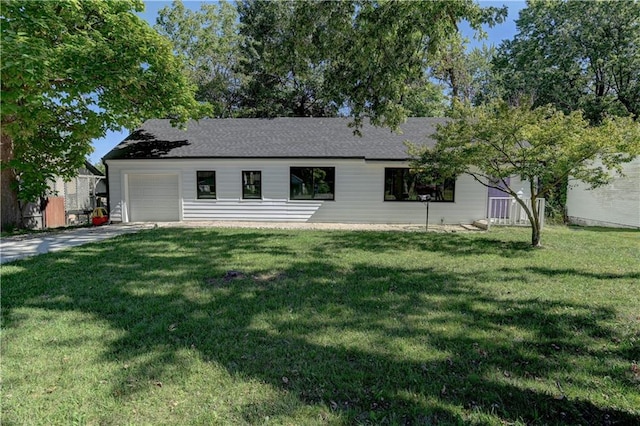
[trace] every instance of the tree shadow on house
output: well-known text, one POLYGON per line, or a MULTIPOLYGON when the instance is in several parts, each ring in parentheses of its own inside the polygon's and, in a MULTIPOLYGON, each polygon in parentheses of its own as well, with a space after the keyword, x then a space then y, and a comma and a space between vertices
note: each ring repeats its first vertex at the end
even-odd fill
MULTIPOLYGON (((123 332, 100 356, 106 361, 117 361, 132 365, 113 378, 113 393, 124 398, 141 391, 131 383, 168 380, 168 368, 195 375, 181 359, 180 352, 191 347, 204 361, 223 366, 231 374, 264 382, 309 406, 324 406, 349 424, 414 424, 459 423, 468 421, 540 424, 632 424, 640 421, 640 415, 564 393, 593 385, 580 369, 582 365, 602 365, 591 375, 606 374, 619 390, 633 386, 623 371, 606 371, 606 365, 632 362, 627 353, 611 351, 611 340, 626 338, 608 324, 616 315, 611 309, 561 301, 530 299, 510 299, 484 290, 475 283, 488 279, 481 273, 444 272, 433 267, 421 268, 392 267, 361 262, 344 267, 328 255, 326 238, 315 241, 322 256, 310 257, 287 246, 287 233, 246 231, 218 236, 213 231, 158 230, 118 238, 113 244, 93 244, 85 250, 73 250, 21 262, 23 269, 4 277, 2 299, 7 328, 20 326, 11 313, 23 306, 55 312, 81 311, 123 332), (103 261, 95 263, 95 279, 55 280, 63 264, 67 275, 81 277, 87 255, 103 261), (37 282, 26 277, 35 266, 43 270, 37 282), (239 258, 251 252, 259 261, 239 258), (575 363, 576 357, 590 360, 585 364, 575 363)), ((266 417, 289 416, 288 406, 271 401, 239 407, 242 423, 263 423, 266 417)), ((401 238, 389 242, 387 234, 368 234, 369 244, 355 233, 353 242, 342 236, 336 244, 377 249, 380 245, 403 244, 408 240, 401 238)), ((449 246, 442 240, 429 248, 446 251, 449 246)), ((462 255, 453 243, 450 249, 457 255, 462 255)), ((516 276, 517 269, 502 271, 516 276)))
POLYGON ((144 130, 137 130, 132 133, 105 156, 105 160, 112 159, 145 159, 162 158, 169 154, 175 154, 183 148, 190 145, 189 140, 166 140, 158 139, 154 134, 144 130))

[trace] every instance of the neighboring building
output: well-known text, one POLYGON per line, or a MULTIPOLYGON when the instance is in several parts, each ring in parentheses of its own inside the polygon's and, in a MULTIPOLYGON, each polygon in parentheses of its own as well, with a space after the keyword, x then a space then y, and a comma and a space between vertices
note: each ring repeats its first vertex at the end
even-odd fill
POLYGON ((581 225, 640 228, 640 158, 636 158, 633 162, 626 164, 623 169, 624 177, 617 177, 608 185, 590 190, 586 184, 579 182, 570 187, 567 194, 567 215, 571 223, 581 225))
POLYGON ((277 118, 273 119, 209 119, 187 123, 187 131, 172 127, 167 120, 148 120, 102 159, 107 167, 110 219, 115 222, 223 220, 251 221, 385 223, 425 224, 425 206, 419 200, 418 194, 430 194, 433 199, 430 206, 430 223, 446 224, 469 223, 486 216, 488 190, 466 174, 440 185, 420 185, 410 173, 405 140, 434 145, 430 136, 445 119, 429 118, 411 118, 401 126, 402 134, 393 133, 388 129, 364 125, 361 137, 354 135, 345 118, 277 118))
POLYGON ((78 171, 78 175, 68 182, 61 182, 64 186, 64 202, 67 224, 78 222, 84 222, 86 218, 84 216, 88 215, 95 207, 106 206, 107 193, 106 184, 106 179, 103 173, 87 161, 85 161, 85 166, 78 171))
POLYGON ((87 161, 85 161, 84 167, 80 168, 76 176, 66 183, 61 177, 50 183, 48 196, 39 203, 29 203, 24 210, 24 222, 27 227, 36 229, 51 228, 81 223, 88 223, 90 213, 96 206, 105 205, 107 195, 105 175, 87 161))

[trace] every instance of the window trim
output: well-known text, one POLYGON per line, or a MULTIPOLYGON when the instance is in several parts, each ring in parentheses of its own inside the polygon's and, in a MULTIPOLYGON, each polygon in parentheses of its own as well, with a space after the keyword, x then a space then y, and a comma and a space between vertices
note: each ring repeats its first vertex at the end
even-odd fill
POLYGON ((262 194, 262 170, 242 170, 241 173, 241 199, 244 200, 261 200, 263 199, 262 194), (247 197, 245 194, 245 185, 244 181, 245 173, 258 173, 260 177, 260 179, 259 192, 258 197, 247 197))
POLYGON ((289 166, 289 200, 294 201, 336 201, 336 166, 289 166), (292 176, 292 168, 303 169, 312 169, 312 174, 314 169, 333 169, 333 178, 332 193, 331 191, 332 198, 315 198, 315 191, 311 198, 293 198, 291 178, 292 176))
POLYGON ((196 198, 204 200, 217 200, 217 175, 215 170, 196 170, 196 198), (201 173, 213 173, 213 180, 214 192, 213 190, 214 195, 213 197, 209 196, 203 196, 200 190, 199 185, 200 180, 199 175, 201 173))
MULTIPOLYGON (((383 198, 383 202, 423 202, 419 199, 413 199, 415 200, 407 199, 386 199, 385 194, 386 194, 387 176, 387 170, 410 170, 410 167, 384 167, 383 184, 383 189, 382 194, 383 198)), ((432 198, 429 202, 440 203, 455 203, 456 185, 458 179, 446 179, 453 181, 452 200, 437 200, 432 198)))

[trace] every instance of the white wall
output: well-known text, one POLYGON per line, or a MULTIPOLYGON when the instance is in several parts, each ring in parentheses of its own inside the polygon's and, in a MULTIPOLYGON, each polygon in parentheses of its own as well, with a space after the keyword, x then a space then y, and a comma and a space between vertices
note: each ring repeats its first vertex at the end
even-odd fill
POLYGON ((618 177, 609 185, 595 189, 589 190, 587 185, 583 183, 572 183, 567 195, 567 213, 571 222, 575 224, 599 226, 629 227, 640 228, 640 157, 625 165, 624 170, 625 178, 618 177))
MULTIPOLYGON (((148 173, 179 173, 181 178, 181 218, 186 221, 201 220, 311 221, 309 222, 424 224, 426 207, 420 202, 384 202, 384 167, 406 167, 406 163, 339 159, 306 160, 302 159, 196 159, 190 160, 108 160, 110 213, 112 221, 128 221, 127 192, 127 176, 131 174, 148 173), (335 201, 303 200, 289 200, 290 167, 307 167, 335 167, 335 201), (242 170, 262 171, 262 200, 242 200, 241 174, 242 170), (198 171, 215 170, 217 200, 196 199, 196 172, 198 171)), ((468 176, 462 176, 457 179, 455 190, 455 203, 430 203, 430 223, 447 224, 468 223, 485 217, 487 197, 487 189, 468 176)))

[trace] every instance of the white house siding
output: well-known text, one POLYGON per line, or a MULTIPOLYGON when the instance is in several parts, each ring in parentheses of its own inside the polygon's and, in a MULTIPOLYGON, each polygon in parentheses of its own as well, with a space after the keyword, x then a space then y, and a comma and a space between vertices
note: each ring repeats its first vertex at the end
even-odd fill
MULTIPOLYGON (((517 192, 522 190, 524 198, 529 198, 531 194, 529 180, 523 180, 518 176, 514 176, 510 178, 510 187, 517 192)), ((508 197, 510 195, 506 194, 504 196, 508 197)))
POLYGON ((612 183, 606 186, 590 190, 586 184, 579 182, 572 185, 567 194, 567 212, 570 222, 581 225, 623 227, 640 228, 640 158, 636 158, 633 162, 626 164, 624 168, 625 177, 616 177, 612 183))
MULTIPOLYGON (((110 209, 111 220, 129 222, 129 210, 127 206, 128 176, 134 174, 156 174, 179 173, 181 185, 179 208, 181 221, 212 220, 328 222, 345 223, 406 223, 423 224, 425 220, 425 206, 418 202, 396 202, 383 200, 384 184, 384 168, 389 167, 407 167, 405 163, 340 159, 212 159, 172 160, 108 160, 110 209), (290 167, 335 167, 335 201, 299 200, 289 200, 290 167), (262 171, 262 200, 242 200, 241 171, 262 171), (216 171, 216 200, 197 199, 196 180, 196 171, 216 171)), ((487 189, 467 176, 460 176, 456 183, 454 203, 430 203, 430 223, 442 223, 446 224, 467 223, 484 217, 486 209, 487 189)))
MULTIPOLYGON (((407 167, 407 163, 372 161, 364 162, 360 161, 349 167, 336 168, 336 201, 332 204, 328 202, 312 217, 311 222, 365 223, 404 223, 425 224, 426 208, 423 203, 417 202, 384 201, 384 176, 385 168, 407 167)), ((484 217, 487 195, 487 189, 477 183, 470 177, 465 175, 456 180, 454 203, 431 202, 429 208, 429 223, 447 224, 468 223, 484 217)))

